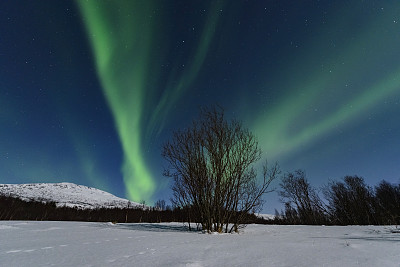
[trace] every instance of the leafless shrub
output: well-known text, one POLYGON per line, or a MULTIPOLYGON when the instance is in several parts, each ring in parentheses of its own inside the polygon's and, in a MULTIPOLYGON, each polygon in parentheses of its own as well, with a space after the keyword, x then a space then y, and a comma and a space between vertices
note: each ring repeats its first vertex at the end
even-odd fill
POLYGON ((261 152, 256 137, 239 122, 235 120, 227 121, 221 108, 213 108, 209 109, 203 109, 199 120, 193 122, 192 126, 183 130, 174 132, 172 140, 166 143, 163 148, 162 154, 169 164, 168 168, 164 170, 164 175, 174 179, 172 200, 174 205, 183 208, 190 209, 188 221, 199 220, 203 230, 208 231, 228 232, 237 231, 238 227, 245 222, 247 215, 260 209, 263 205, 262 196, 269 191, 269 185, 279 174, 277 163, 269 169, 265 163, 262 182, 258 183, 257 174, 252 165, 261 158, 261 152))

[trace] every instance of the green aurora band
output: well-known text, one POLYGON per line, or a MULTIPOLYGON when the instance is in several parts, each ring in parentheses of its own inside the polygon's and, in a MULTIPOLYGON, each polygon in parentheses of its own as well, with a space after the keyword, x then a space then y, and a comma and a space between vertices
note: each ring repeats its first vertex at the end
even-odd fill
POLYGON ((190 86, 195 80, 205 60, 210 45, 215 34, 220 12, 224 5, 224 1, 212 1, 210 9, 206 18, 204 27, 199 39, 199 42, 191 58, 187 62, 188 65, 178 79, 172 75, 170 76, 171 80, 178 80, 177 84, 173 86, 171 85, 167 85, 162 97, 158 103, 152 116, 149 125, 149 132, 146 134, 150 136, 154 134, 154 130, 158 124, 158 130, 155 134, 159 135, 166 123, 166 117, 165 115, 170 113, 170 110, 173 105, 179 98, 190 86))
MULTIPOLYGON (((242 112, 251 124, 251 129, 258 135, 262 149, 268 153, 268 157, 274 159, 288 158, 302 148, 310 147, 324 137, 328 136, 338 130, 344 130, 354 122, 365 119, 365 113, 373 113, 376 107, 390 97, 400 92, 400 66, 396 61, 398 48, 395 44, 400 43, 400 38, 395 27, 388 29, 388 18, 396 17, 400 9, 398 5, 386 4, 385 13, 365 19, 367 24, 360 28, 349 28, 354 22, 353 12, 346 9, 338 9, 336 15, 325 25, 315 27, 307 42, 295 53, 288 52, 284 59, 292 63, 279 66, 279 76, 288 77, 283 80, 275 80, 268 75, 265 84, 273 84, 275 90, 280 89, 277 99, 267 107, 266 113, 254 115, 254 107, 246 107, 242 112), (371 75, 373 80, 369 79, 369 74, 379 72, 381 76, 371 75), (391 40, 388 44, 381 40, 391 40), (337 29, 350 29, 343 32, 337 29), (387 68, 378 67, 388 64, 387 68), (337 41, 337 47, 331 45, 337 41)), ((157 81, 161 74, 160 63, 166 56, 169 40, 166 17, 162 10, 162 1, 76 1, 81 11, 93 50, 98 76, 101 82, 104 95, 112 112, 124 155, 124 161, 122 169, 128 197, 136 201, 144 200, 149 201, 157 186, 146 161, 143 146, 161 133, 168 120, 174 106, 196 80, 205 62, 219 24, 220 12, 225 5, 223 1, 212 1, 196 44, 191 50, 189 58, 184 62, 176 61, 160 91, 157 81), (180 70, 183 62, 186 68, 180 70), (157 16, 152 15, 157 8, 157 16)), ((263 88, 263 81, 251 87, 263 88)), ((246 94, 252 91, 242 90, 246 94)))
POLYGON ((394 61, 398 56, 398 47, 393 44, 400 44, 400 35, 394 33, 397 25, 393 23, 392 29, 388 29, 388 18, 395 18, 400 10, 399 4, 385 6, 386 13, 375 18, 371 18, 368 26, 356 30, 352 38, 339 31, 335 32, 335 29, 345 28, 352 24, 353 14, 345 9, 339 11, 332 21, 320 32, 316 32, 306 46, 305 51, 299 58, 293 58, 294 63, 291 69, 286 71, 286 77, 290 77, 289 82, 280 88, 287 88, 289 95, 285 95, 278 101, 263 115, 258 116, 253 122, 253 129, 259 137, 261 146, 266 152, 274 158, 282 159, 292 155, 301 148, 312 145, 322 138, 334 132, 336 128, 343 129, 356 121, 365 119, 367 113, 373 113, 375 108, 381 105, 391 97, 400 95, 400 64, 394 61), (347 85, 356 84, 362 85, 364 80, 369 79, 369 75, 376 72, 383 73, 366 87, 355 90, 351 90, 347 85), (327 40, 343 40, 342 46, 326 58, 327 50, 327 40), (383 71, 380 66, 388 65, 387 70, 383 71), (304 66, 304 70, 297 70, 298 66, 304 66), (321 61, 325 66, 321 71, 321 61), (373 54, 365 51, 378 51, 373 54), (392 40, 386 43, 381 40, 392 40), (341 96, 336 99, 331 96, 341 96))
POLYGON ((102 84, 103 92, 114 117, 116 127, 121 143, 124 155, 124 162, 122 168, 127 197, 135 201, 143 200, 150 202, 157 185, 146 163, 143 148, 146 138, 155 134, 160 134, 172 107, 193 82, 202 66, 212 39, 218 19, 218 11, 223 2, 217 1, 213 2, 206 18, 201 36, 201 40, 193 52, 193 57, 188 61, 187 66, 183 74, 171 76, 170 80, 178 79, 177 85, 167 85, 159 99, 153 99, 157 89, 154 85, 159 73, 158 64, 154 64, 156 51, 164 49, 156 45, 165 42, 165 40, 158 40, 163 33, 159 22, 153 15, 157 1, 141 1, 76 1, 83 18, 93 50, 98 76, 102 84), (148 106, 155 103, 155 107, 148 106))
POLYGON ((146 17, 151 7, 151 1, 141 2, 140 7, 136 1, 126 2, 119 2, 115 6, 113 2, 77 1, 83 15, 89 34, 95 57, 97 70, 102 86, 104 94, 112 111, 124 154, 124 161, 122 169, 128 197, 136 201, 148 200, 155 189, 155 184, 150 171, 147 169, 142 150, 141 122, 143 109, 143 103, 146 81, 150 70, 148 64, 151 51, 154 25, 146 17), (134 14, 127 13, 122 16, 117 14, 111 14, 118 8, 124 11, 133 10, 134 14))

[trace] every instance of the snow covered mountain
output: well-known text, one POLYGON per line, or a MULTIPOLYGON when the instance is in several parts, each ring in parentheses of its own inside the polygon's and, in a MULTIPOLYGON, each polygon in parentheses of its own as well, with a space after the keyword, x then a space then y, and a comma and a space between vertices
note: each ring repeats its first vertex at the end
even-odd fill
POLYGON ((16 197, 26 201, 55 202, 58 207, 68 206, 69 207, 76 207, 82 209, 107 208, 126 208, 128 207, 133 208, 139 206, 139 203, 129 201, 129 200, 117 197, 109 193, 98 189, 71 183, 35 183, 33 184, 0 184, 0 195, 16 197))

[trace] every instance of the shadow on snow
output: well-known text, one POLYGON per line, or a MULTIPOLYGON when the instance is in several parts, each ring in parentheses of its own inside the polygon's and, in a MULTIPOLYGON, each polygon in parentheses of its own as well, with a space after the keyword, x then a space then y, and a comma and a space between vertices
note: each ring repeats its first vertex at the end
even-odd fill
POLYGON ((109 223, 103 223, 94 225, 96 227, 101 227, 122 229, 136 231, 162 232, 202 232, 194 229, 196 229, 195 225, 192 225, 192 230, 189 230, 189 228, 187 224, 177 225, 179 224, 169 224, 147 223, 119 223, 115 224, 109 223))

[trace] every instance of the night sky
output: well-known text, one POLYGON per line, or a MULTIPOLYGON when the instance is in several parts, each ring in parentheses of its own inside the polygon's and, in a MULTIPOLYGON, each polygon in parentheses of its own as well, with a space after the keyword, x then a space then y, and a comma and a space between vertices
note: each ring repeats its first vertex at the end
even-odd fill
MULTIPOLYGON (((316 187, 348 175, 362 175, 368 184, 374 185, 383 180, 400 183, 400 6, 398 1, 277 1, 158 1, 142 0, 112 1, 0 1, 0 183, 69 182, 95 187, 132 200, 150 203, 158 199, 169 199, 171 181, 161 175, 166 163, 161 156, 162 144, 171 137, 172 131, 188 126, 198 115, 199 107, 218 103, 224 108, 228 118, 236 118, 257 135, 264 156, 270 163, 278 161, 283 172, 304 169, 310 182, 316 187)), ((265 213, 281 207, 277 193, 266 196, 265 213)))

